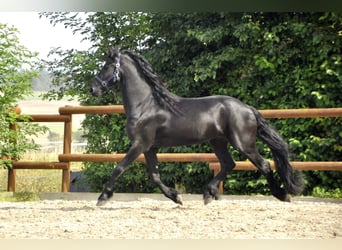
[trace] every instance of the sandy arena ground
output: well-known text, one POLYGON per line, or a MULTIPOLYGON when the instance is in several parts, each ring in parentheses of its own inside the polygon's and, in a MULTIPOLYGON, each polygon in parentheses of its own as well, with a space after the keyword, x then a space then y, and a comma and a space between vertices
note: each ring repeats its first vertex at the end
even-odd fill
MULTIPOLYGON (((342 239, 342 200, 335 200, 296 198, 290 203, 280 202, 270 197, 223 196, 221 200, 214 201, 205 207, 199 196, 185 196, 183 207, 178 205, 159 196, 153 195, 137 196, 133 199, 114 199, 102 207, 95 207, 97 194, 93 194, 90 200, 78 200, 46 199, 35 202, 0 202, 0 239, 141 239, 328 239, 337 238, 342 239)), ((128 197, 124 193, 117 197, 128 197)))

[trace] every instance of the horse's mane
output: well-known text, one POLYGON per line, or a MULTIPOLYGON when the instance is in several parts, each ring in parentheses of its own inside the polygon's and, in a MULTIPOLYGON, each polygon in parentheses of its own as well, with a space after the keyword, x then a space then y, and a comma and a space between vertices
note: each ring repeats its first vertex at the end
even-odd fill
POLYGON ((142 56, 127 50, 121 52, 127 55, 139 66, 138 69, 141 72, 152 91, 154 97, 158 105, 162 107, 166 108, 172 112, 177 114, 181 113, 177 106, 178 102, 178 96, 170 92, 163 84, 159 77, 154 71, 150 63, 142 56))

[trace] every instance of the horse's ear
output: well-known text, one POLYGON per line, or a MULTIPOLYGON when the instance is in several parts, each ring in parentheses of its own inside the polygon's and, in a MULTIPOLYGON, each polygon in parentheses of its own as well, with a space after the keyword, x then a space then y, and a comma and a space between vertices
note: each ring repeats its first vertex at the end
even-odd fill
POLYGON ((119 48, 117 47, 111 47, 108 49, 107 56, 107 57, 113 60, 119 55, 119 48))

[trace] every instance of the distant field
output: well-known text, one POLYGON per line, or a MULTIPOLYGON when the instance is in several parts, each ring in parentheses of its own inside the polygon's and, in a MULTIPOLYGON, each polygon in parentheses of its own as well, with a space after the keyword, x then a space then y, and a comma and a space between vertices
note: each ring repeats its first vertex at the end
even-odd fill
MULTIPOLYGON (((76 101, 69 101, 65 100, 57 101, 51 101, 41 100, 39 97, 39 93, 37 93, 30 99, 23 100, 18 102, 21 109, 22 114, 59 114, 58 110, 59 108, 67 105, 72 106, 78 106, 80 102, 76 101)), ((57 133, 63 136, 64 123, 39 123, 46 126, 53 132, 57 133)), ((77 131, 81 127, 81 123, 84 118, 84 115, 73 115, 73 131, 77 131)), ((47 135, 46 134, 36 139, 45 143, 47 135)))
MULTIPOLYGON (((39 136, 34 139, 36 143, 41 145, 42 149, 37 152, 29 152, 25 154, 24 159, 29 160, 44 160, 57 160, 57 154, 62 153, 63 147, 62 142, 64 134, 64 123, 59 122, 47 123, 43 122, 38 124, 40 124, 48 127, 50 131, 58 134, 58 138, 51 142, 48 137, 49 133, 44 134, 39 136)), ((80 102, 74 101, 69 101, 65 100, 57 101, 47 101, 43 100, 39 97, 40 93, 36 92, 33 97, 18 102, 21 109, 21 114, 59 114, 59 107, 63 107, 67 105, 72 106, 78 106, 80 102)), ((81 123, 84 118, 84 115, 73 115, 73 132, 75 132, 81 128, 81 123)), ((84 148, 76 146, 73 146, 72 150, 74 151, 81 152, 84 148)))
MULTIPOLYGON (((50 101, 35 99, 31 99, 33 100, 25 100, 19 101, 19 105, 23 114, 59 114, 58 110, 59 108, 67 105, 72 106, 78 106, 80 102, 76 101, 63 101, 65 100, 57 101, 50 101)), ((84 119, 84 115, 73 115, 73 125, 77 128, 81 127, 80 126, 80 122, 84 119)))

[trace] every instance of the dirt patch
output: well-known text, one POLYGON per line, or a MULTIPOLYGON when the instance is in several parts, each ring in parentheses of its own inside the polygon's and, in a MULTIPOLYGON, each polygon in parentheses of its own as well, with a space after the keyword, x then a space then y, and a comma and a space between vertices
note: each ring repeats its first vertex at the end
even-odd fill
POLYGON ((37 202, 0 202, 0 238, 5 239, 15 238, 24 239, 98 239, 102 238, 111 239, 261 239, 317 239, 342 238, 342 204, 338 202, 329 202, 310 200, 300 200, 289 203, 280 202, 271 198, 266 199, 248 198, 224 198, 219 201, 215 201, 204 207, 202 200, 186 200, 183 206, 179 206, 170 201, 161 200, 152 198, 139 198, 133 201, 111 201, 103 207, 95 207, 96 200, 45 200, 37 202))

